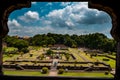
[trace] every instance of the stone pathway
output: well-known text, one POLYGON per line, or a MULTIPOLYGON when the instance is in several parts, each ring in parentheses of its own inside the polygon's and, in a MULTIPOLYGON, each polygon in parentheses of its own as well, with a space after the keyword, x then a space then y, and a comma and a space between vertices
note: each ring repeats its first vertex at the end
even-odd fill
POLYGON ((51 70, 49 73, 49 76, 57 76, 57 70, 55 71, 51 70))
POLYGON ((53 59, 53 64, 52 62, 50 73, 49 71, 49 76, 57 76, 57 68, 56 70, 57 66, 58 65, 54 66, 54 62, 58 62, 58 59, 53 59))

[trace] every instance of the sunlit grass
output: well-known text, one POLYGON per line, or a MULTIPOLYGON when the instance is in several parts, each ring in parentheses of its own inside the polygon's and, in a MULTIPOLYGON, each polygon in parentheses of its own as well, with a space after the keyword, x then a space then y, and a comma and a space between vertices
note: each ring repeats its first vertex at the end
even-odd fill
MULTIPOLYGON (((106 77, 113 78, 114 76, 113 75, 109 73, 108 75, 105 75, 105 72, 64 72, 63 74, 59 74, 56 76, 66 76, 79 77, 106 77)), ((49 74, 50 73, 44 74, 43 74, 39 71, 26 71, 12 70, 2 70, 4 71, 4 75, 10 75, 23 76, 48 76, 49 74)))
POLYGON ((90 58, 90 54, 87 54, 87 55, 82 51, 78 54, 80 54, 88 60, 89 61, 94 62, 98 61, 94 58, 90 58))
POLYGON ((24 71, 12 70, 4 70, 4 75, 11 75, 24 76, 48 76, 48 74, 43 74, 39 71, 24 71))
POLYGON ((69 76, 82 77, 115 77, 113 75, 109 73, 108 75, 104 75, 106 74, 103 72, 65 72, 67 73, 59 74, 59 76, 69 76))
POLYGON ((78 49, 74 48, 69 48, 69 52, 74 55, 77 61, 84 61, 78 54, 78 49))
POLYGON ((115 60, 105 57, 97 56, 93 58, 97 58, 98 60, 108 64, 111 64, 109 65, 113 68, 115 68, 115 60), (104 57, 105 59, 109 59, 109 61, 103 61, 104 57))
POLYGON ((21 55, 17 54, 13 54, 11 57, 5 54, 3 54, 3 61, 7 60, 11 60, 15 59, 19 56, 21 55))

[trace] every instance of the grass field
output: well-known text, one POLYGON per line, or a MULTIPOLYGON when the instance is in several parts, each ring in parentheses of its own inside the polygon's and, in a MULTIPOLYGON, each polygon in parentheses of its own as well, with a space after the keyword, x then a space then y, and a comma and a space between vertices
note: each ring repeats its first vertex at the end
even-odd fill
POLYGON ((4 70, 4 75, 11 75, 24 76, 48 76, 48 74, 43 74, 39 71, 24 71, 12 70, 4 70))
POLYGON ((3 61, 8 60, 12 60, 18 57, 19 56, 21 55, 17 54, 12 55, 12 57, 9 56, 5 54, 3 56, 3 61))
POLYGON ((78 49, 74 48, 69 48, 69 52, 75 56, 77 61, 84 61, 78 54, 78 49))
MULTIPOLYGON (((106 74, 103 72, 66 72, 62 74, 58 74, 57 76, 66 76, 79 77, 108 77, 113 78, 114 76, 113 75, 109 73, 108 75, 104 75, 106 74)), ((24 76, 48 76, 49 74, 50 73, 45 74, 41 74, 41 72, 39 71, 20 71, 16 70, 18 71, 14 70, 4 70, 4 75, 11 75, 24 76)))
POLYGON ((111 64, 109 65, 113 68, 115 68, 115 60, 108 58, 104 57, 97 56, 93 58, 96 58, 100 61, 104 62, 108 64, 111 64), (109 61, 103 61, 104 58, 107 59, 109 59, 109 61))
POLYGON ((90 54, 87 54, 86 56, 85 52, 82 51, 78 54, 80 54, 84 57, 89 61, 96 62, 98 60, 94 58, 90 58, 90 54))
POLYGON ((69 72, 61 74, 57 75, 59 76, 67 76, 80 77, 114 77, 114 76, 110 74, 106 75, 104 74, 106 73, 101 72, 97 73, 99 72, 69 72))

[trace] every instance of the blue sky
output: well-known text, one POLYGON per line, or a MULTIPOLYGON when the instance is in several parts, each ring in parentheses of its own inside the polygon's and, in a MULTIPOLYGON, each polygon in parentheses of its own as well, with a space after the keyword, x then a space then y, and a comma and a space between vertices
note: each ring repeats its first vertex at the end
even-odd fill
POLYGON ((110 38, 111 38, 110 33, 111 28, 112 28, 111 18, 106 12, 95 10, 97 9, 92 9, 88 8, 88 3, 86 2, 32 2, 32 4, 30 8, 24 8, 20 10, 16 10, 14 11, 10 14, 8 22, 8 26, 10 30, 8 34, 12 36, 18 35, 21 36, 33 36, 37 34, 45 34, 51 32, 51 33, 64 34, 71 34, 69 35, 75 34, 80 35, 92 33, 99 32, 99 33, 103 33, 110 38))

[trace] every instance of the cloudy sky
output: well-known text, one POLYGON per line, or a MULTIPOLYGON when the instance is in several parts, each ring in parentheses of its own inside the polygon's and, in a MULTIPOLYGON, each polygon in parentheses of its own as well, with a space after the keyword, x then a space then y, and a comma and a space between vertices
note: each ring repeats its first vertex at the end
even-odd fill
POLYGON ((32 4, 31 8, 24 8, 20 10, 16 10, 11 13, 9 17, 8 24, 10 31, 9 30, 9 35, 29 36, 33 36, 36 34, 45 34, 49 32, 53 33, 64 34, 70 34, 70 35, 74 34, 81 35, 86 34, 93 33, 97 32, 104 33, 106 36, 111 37, 110 35, 110 31, 112 27, 111 20, 110 16, 106 13, 102 11, 99 11, 95 9, 92 9, 88 8, 88 3, 86 2, 32 2, 32 4))

